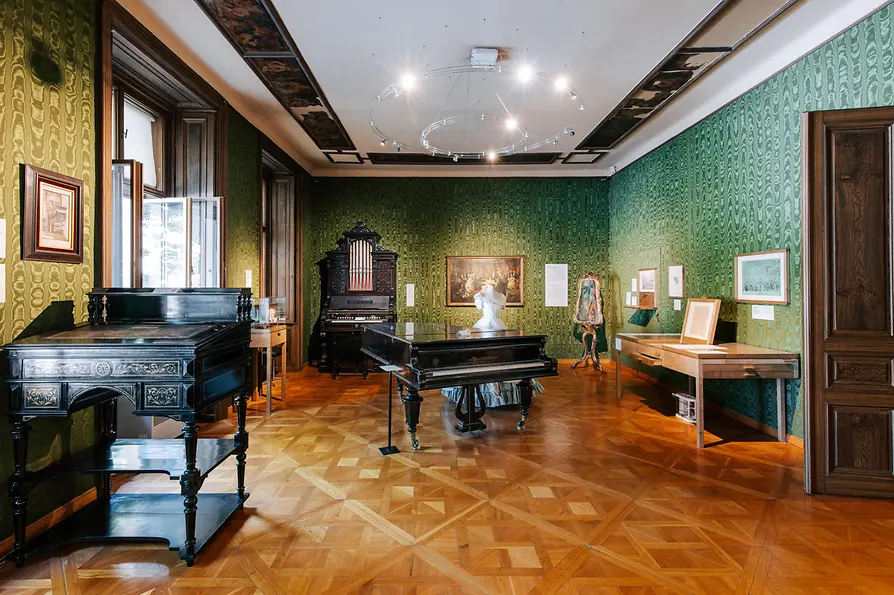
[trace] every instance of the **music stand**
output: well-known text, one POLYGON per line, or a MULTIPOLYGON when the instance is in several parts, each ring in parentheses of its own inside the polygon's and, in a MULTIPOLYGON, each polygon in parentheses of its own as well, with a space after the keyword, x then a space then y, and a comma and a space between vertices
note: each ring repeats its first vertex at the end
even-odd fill
POLYGON ((401 370, 401 367, 393 365, 383 365, 378 367, 383 371, 388 372, 389 378, 388 411, 388 445, 384 447, 379 448, 381 455, 388 455, 400 453, 399 449, 392 444, 392 427, 393 405, 393 376, 394 372, 401 370))

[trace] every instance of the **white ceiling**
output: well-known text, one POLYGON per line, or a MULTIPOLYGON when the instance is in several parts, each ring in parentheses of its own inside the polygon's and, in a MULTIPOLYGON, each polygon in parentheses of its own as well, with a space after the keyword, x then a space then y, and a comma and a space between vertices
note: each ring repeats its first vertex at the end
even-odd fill
MULTIPOLYGON (((687 0, 683 2, 658 2, 651 0, 456 0, 447 4, 413 0, 313 2, 274 0, 275 6, 332 107, 361 153, 384 151, 369 125, 369 110, 379 92, 404 73, 465 63, 472 46, 508 48, 511 56, 547 73, 566 76, 582 95, 585 111, 567 110, 564 100, 555 108, 546 96, 534 105, 517 102, 511 106, 534 134, 570 122, 578 135, 562 137, 559 146, 541 150, 569 152, 718 5, 719 0, 687 0)), ((121 4, 221 92, 231 104, 314 175, 516 175, 535 176, 608 175, 610 165, 626 165, 719 108, 888 2, 884 0, 802 0, 744 47, 714 69, 594 165, 484 166, 414 166, 332 165, 261 82, 195 2, 184 0, 120 0, 121 4)), ((422 124, 443 105, 444 89, 435 101, 404 97, 414 107, 405 118, 384 118, 396 138, 417 139, 422 124)))

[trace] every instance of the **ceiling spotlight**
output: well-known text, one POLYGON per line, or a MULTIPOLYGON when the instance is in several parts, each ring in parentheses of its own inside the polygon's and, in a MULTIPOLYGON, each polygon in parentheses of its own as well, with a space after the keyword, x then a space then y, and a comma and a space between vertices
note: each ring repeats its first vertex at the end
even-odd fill
POLYGON ((517 73, 518 77, 521 82, 527 82, 531 80, 534 75, 534 71, 530 66, 524 65, 519 68, 517 73))
POLYGON ((408 73, 403 76, 400 81, 400 85, 405 91, 409 91, 413 89, 416 83, 416 79, 413 75, 408 73))
POLYGON ((564 91, 568 89, 569 85, 568 80, 564 78, 560 78, 555 81, 554 85, 557 91, 564 91))
POLYGON ((505 121, 506 128, 510 130, 515 129, 518 127, 518 121, 513 118, 511 118, 505 121))
POLYGON ((396 143, 395 146, 395 150, 396 152, 400 152, 401 148, 401 145, 396 143))
POLYGON ((386 145, 387 139, 381 139, 380 142, 380 146, 384 147, 386 145))
POLYGON ((557 136, 556 138, 554 138, 552 142, 553 142, 554 145, 558 145, 559 144, 559 140, 557 136))
POLYGON ((496 159, 496 153, 493 151, 491 151, 487 153, 487 156, 488 160, 493 161, 496 159))
POLYGON ((454 162, 458 162, 458 155, 453 155, 453 160, 454 162))
POLYGON ((575 134, 574 130, 570 127, 565 129, 565 133, 569 135, 570 136, 574 136, 575 134))

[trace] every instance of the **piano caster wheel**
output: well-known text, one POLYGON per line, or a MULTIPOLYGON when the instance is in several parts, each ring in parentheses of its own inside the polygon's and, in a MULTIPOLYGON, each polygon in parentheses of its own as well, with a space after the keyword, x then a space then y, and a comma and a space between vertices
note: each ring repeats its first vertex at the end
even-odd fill
POLYGON ((411 445, 413 450, 420 450, 421 446, 418 440, 415 435, 416 434, 411 434, 411 445))
POLYGON ((517 422, 517 429, 522 430, 526 428, 526 417, 525 415, 522 419, 517 422))

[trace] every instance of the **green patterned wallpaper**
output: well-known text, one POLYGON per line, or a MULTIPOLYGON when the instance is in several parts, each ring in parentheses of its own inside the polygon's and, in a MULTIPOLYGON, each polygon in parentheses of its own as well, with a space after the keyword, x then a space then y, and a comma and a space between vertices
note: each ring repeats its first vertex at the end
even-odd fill
POLYGON ((227 220, 227 287, 243 287, 245 283, 245 270, 252 269, 253 295, 258 295, 259 281, 260 153, 260 132, 234 109, 229 108, 228 121, 228 194, 226 198, 227 220))
MULTIPOLYGON (((802 315, 800 113, 809 111, 894 105, 894 44, 892 40, 892 11, 888 7, 822 47, 756 89, 612 177, 610 184, 610 214, 612 278, 615 291, 628 288, 637 268, 652 265, 661 267, 661 310, 645 329, 677 333, 682 325, 682 315, 673 312, 666 294, 666 268, 672 264, 686 264, 686 296, 722 298, 721 319, 737 323, 737 340, 745 343, 801 352, 802 315), (775 306, 775 322, 752 321, 749 306, 735 303, 733 261, 735 254, 788 247, 791 258, 791 306, 775 306)), ((709 397, 742 414, 775 427, 775 383, 755 381, 713 381, 706 387, 709 397)), ((787 382, 788 427, 795 435, 803 436, 800 381, 787 382)), ((643 331, 643 326, 615 323, 610 330, 643 331)), ((613 303, 615 320, 629 320, 631 310, 623 312, 613 303)))
MULTIPOLYGON (((0 305, 0 329, 4 343, 13 339, 54 300, 73 300, 76 320, 86 319, 86 294, 93 286, 94 237, 93 232, 96 175, 94 85, 95 62, 96 2, 92 0, 5 0, 0 7, 0 217, 7 221, 6 302, 0 305), (84 264, 78 265, 21 261, 20 254, 20 164, 29 163, 84 180, 84 264)), ((29 445, 29 464, 32 469, 44 466, 67 450, 75 451, 91 444, 95 438, 92 411, 78 412, 72 420, 34 422, 29 445)), ((28 521, 39 518, 94 485, 91 477, 82 476, 68 486, 44 485, 32 492, 28 521)), ((0 509, 0 540, 12 533, 10 507, 6 498, 8 478, 12 472, 11 446, 6 415, 0 416, 0 509)), ((8 399, 3 385, 0 412, 5 411, 8 399)))
POLYGON ((547 350, 554 357, 567 358, 579 356, 579 344, 572 334, 571 308, 544 308, 545 263, 569 263, 569 304, 574 303, 577 277, 590 269, 604 276, 608 270, 608 242, 607 181, 594 178, 464 178, 320 178, 315 180, 312 203, 302 222, 305 260, 305 331, 310 331, 319 312, 319 275, 316 263, 357 220, 380 232, 384 246, 398 252, 398 315, 402 320, 441 321, 470 326, 480 317, 474 307, 446 307, 446 256, 451 255, 525 255, 525 308, 506 308, 502 315, 508 326, 550 335, 547 350), (405 307, 405 284, 416 284, 416 306, 405 307))

